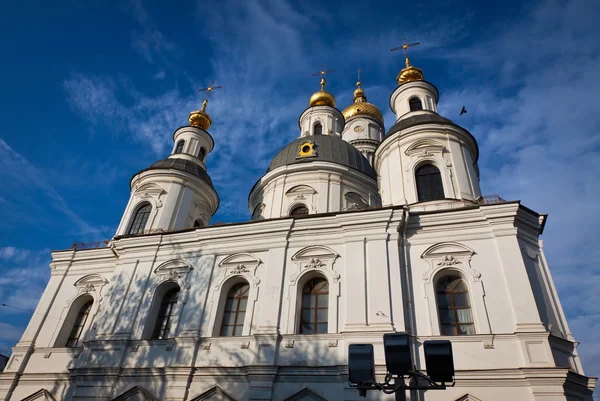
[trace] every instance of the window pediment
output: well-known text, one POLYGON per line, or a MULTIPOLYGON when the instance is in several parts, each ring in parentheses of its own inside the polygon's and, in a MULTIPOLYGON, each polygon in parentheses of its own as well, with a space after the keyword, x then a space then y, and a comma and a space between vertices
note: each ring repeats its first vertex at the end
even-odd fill
POLYGON ((285 399, 285 401, 327 401, 327 400, 310 389, 308 388, 304 388, 304 389, 295 394, 290 397, 285 399))
POLYGON ((88 286, 89 285, 96 286, 100 287, 104 285, 108 282, 105 278, 97 274, 91 274, 81 278, 74 283, 75 287, 79 288, 83 287, 84 288, 88 286))
POLYGON ((406 149, 405 154, 408 156, 425 152, 426 153, 441 153, 445 150, 445 146, 441 143, 437 141, 430 139, 423 139, 416 141, 412 144, 406 149))
POLYGON ((286 191, 286 195, 288 196, 307 195, 311 195, 316 193, 316 191, 311 187, 307 185, 298 185, 286 191))
POLYGON ((155 274, 164 278, 174 277, 178 278, 186 274, 194 268, 183 260, 175 259, 163 263, 157 267, 154 271, 155 274))
POLYGON ((22 399, 22 401, 55 401, 55 399, 47 390, 43 389, 40 390, 22 399))
POLYGON ((226 268, 233 267, 239 265, 243 265, 249 267, 255 267, 259 266, 262 262, 259 258, 249 253, 236 253, 226 257, 219 263, 219 267, 226 268))
POLYGON ((223 390, 218 386, 212 388, 192 399, 191 401, 238 401, 223 390))
POLYGON ((471 256, 476 253, 470 248, 466 246, 459 243, 453 242, 444 242, 433 245, 423 252, 421 258, 425 259, 438 258, 443 257, 448 255, 455 256, 471 256))
POLYGON ((110 401, 159 401, 154 397, 146 390, 138 386, 136 386, 125 392, 110 401))
POLYGON ((330 248, 328 247, 316 245, 317 246, 312 246, 306 247, 296 252, 292 257, 292 261, 303 261, 312 259, 316 258, 321 259, 335 259, 339 257, 339 254, 338 254, 330 248))

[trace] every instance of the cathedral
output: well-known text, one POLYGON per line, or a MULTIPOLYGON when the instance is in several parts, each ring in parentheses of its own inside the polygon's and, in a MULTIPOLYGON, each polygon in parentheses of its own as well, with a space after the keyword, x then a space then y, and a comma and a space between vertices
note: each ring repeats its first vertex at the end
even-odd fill
MULTIPOLYGON (((52 253, 51 277, 31 319, 0 378, 0 399, 15 401, 53 400, 152 401, 356 401, 364 399, 348 382, 348 346, 364 342, 374 346, 377 377, 381 382, 386 372, 382 338, 385 333, 405 332, 410 334, 412 358, 417 371, 424 371, 423 342, 434 339, 451 340, 456 371, 454 385, 440 391, 413 390, 406 395, 412 401, 540 401, 591 400, 596 379, 585 375, 543 251, 542 235, 547 218, 518 202, 481 194, 478 142, 467 130, 437 113, 439 92, 407 58, 388 102, 397 120, 386 131, 382 114, 357 81, 353 102, 340 112, 334 96, 326 90, 326 71, 321 72, 320 89, 309 98, 308 106, 299 116, 296 138, 276 154, 247 197, 251 221, 227 224, 209 223, 220 202, 205 163, 215 145, 209 129, 212 122, 205 99, 200 110, 191 112, 188 125, 175 129, 171 154, 132 176, 130 197, 115 236, 102 247, 77 246, 52 253)), ((367 400, 394 400, 394 396, 370 390, 367 400)))

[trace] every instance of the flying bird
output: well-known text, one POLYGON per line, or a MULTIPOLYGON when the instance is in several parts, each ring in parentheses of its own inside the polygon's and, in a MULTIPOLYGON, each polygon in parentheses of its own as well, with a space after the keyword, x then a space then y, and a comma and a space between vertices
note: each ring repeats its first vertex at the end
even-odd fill
POLYGON ((463 105, 459 115, 462 115, 467 113, 467 111, 464 105, 463 105))

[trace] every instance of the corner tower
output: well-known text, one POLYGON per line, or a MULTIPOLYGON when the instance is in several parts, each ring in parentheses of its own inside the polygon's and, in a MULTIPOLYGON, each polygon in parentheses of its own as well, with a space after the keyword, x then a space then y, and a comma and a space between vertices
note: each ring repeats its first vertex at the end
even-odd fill
POLYGON ((189 125, 178 128, 173 135, 174 146, 171 153, 166 159, 157 161, 149 167, 135 174, 130 181, 131 195, 118 229, 116 235, 133 235, 156 231, 165 231, 206 226, 219 206, 219 199, 205 165, 206 156, 214 149, 214 140, 207 130, 213 122, 206 110, 209 92, 220 87, 213 87, 212 82, 210 87, 200 90, 208 92, 200 110, 191 112, 188 119, 189 125))
MULTIPOLYGON (((376 151, 374 167, 378 172, 379 186, 383 205, 393 205, 454 200, 476 203, 481 196, 479 183, 478 156, 478 146, 474 137, 465 129, 437 113, 438 92, 436 87, 425 80, 422 70, 411 65, 409 58, 405 57, 406 66, 397 76, 398 87, 392 93, 390 99, 390 108, 396 115, 396 123, 391 127, 383 141, 376 151)), ((411 45, 402 45, 402 49, 406 50, 411 45)))

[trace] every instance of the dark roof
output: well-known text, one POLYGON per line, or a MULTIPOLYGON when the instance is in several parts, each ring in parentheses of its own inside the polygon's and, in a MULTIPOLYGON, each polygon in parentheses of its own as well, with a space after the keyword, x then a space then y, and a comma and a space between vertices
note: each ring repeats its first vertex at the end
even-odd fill
POLYGON ((199 178, 207 184, 214 189, 211 178, 205 170, 199 165, 189 160, 177 158, 168 158, 166 159, 157 161, 148 168, 140 171, 136 175, 149 170, 168 169, 173 169, 189 173, 199 178))
POLYGON ((397 122, 391 127, 386 135, 386 138, 397 132, 417 125, 434 124, 441 124, 450 125, 458 128, 470 136, 475 144, 475 149, 476 153, 474 162, 477 162, 479 154, 478 143, 471 133, 464 128, 456 124, 451 120, 441 116, 436 113, 427 113, 425 114, 418 114, 401 120, 397 122))
POLYGON ((376 178, 376 173, 368 161, 357 148, 347 142, 336 136, 330 135, 317 135, 315 136, 301 137, 295 140, 282 149, 274 158, 268 167, 267 172, 271 171, 282 166, 303 163, 309 163, 315 161, 322 161, 340 164, 357 170, 373 178, 376 178), (312 142, 317 156, 298 157, 300 145, 306 142, 312 142))

